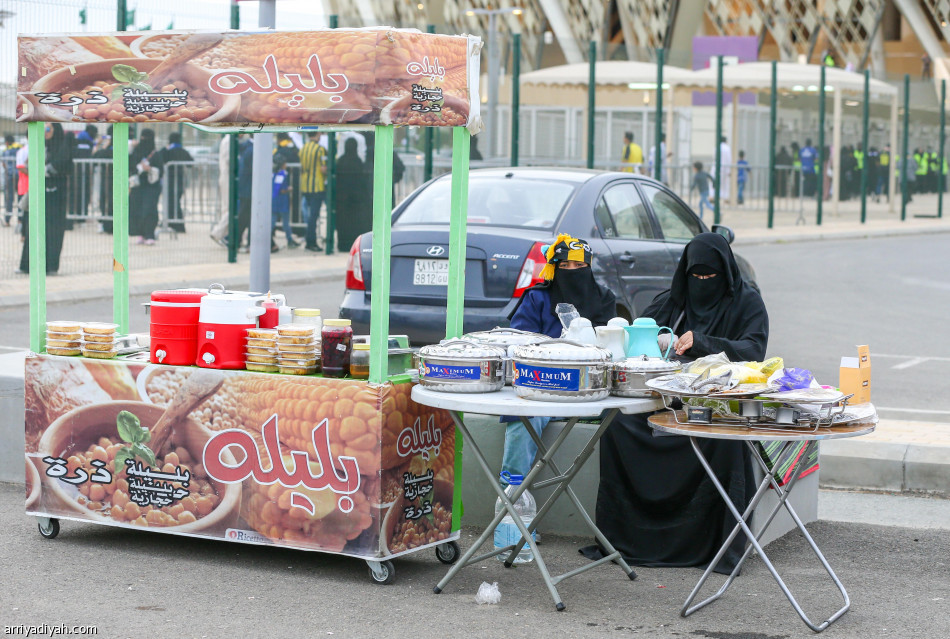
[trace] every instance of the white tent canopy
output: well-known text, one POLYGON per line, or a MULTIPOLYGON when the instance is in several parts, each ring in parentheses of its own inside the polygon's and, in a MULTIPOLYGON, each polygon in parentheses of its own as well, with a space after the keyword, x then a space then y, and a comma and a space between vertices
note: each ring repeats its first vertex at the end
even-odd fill
MULTIPOLYGON (((630 84, 655 84, 657 77, 657 65, 653 63, 626 61, 598 61, 595 66, 596 84, 600 86, 626 86, 630 84)), ((521 84, 553 85, 579 85, 588 86, 590 68, 588 63, 579 63, 546 68, 520 75, 521 84)), ((672 66, 664 66, 663 79, 664 84, 677 85, 689 83, 695 72, 672 66)))
MULTIPOLYGON (((723 66, 723 90, 769 90, 771 86, 771 62, 751 62, 723 66)), ((805 91, 810 89, 813 93, 818 90, 821 66, 778 62, 777 67, 777 84, 780 89, 805 91)), ((864 75, 830 67, 826 67, 825 85, 828 89, 862 93, 864 89, 864 75)), ((717 82, 717 68, 713 66, 706 69, 690 72, 690 80, 682 82, 694 88, 715 89, 717 82)), ((872 78, 870 82, 870 93, 875 96, 890 97, 897 95, 897 88, 889 84, 872 78)))

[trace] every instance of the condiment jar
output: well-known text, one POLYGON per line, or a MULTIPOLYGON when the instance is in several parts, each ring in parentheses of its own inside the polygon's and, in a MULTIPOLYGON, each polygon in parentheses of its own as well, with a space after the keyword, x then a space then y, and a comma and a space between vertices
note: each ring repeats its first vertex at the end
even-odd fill
POLYGON ((322 329, 322 319, 320 309, 310 308, 293 308, 291 324, 299 324, 312 325, 316 327, 316 332, 320 333, 322 329))
POLYGON ((324 322, 321 334, 321 356, 323 373, 325 377, 343 377, 349 374, 352 346, 353 333, 350 320, 344 319, 329 319, 324 322))
POLYGON ((368 379, 370 368, 370 344, 354 344, 350 365, 350 376, 356 379, 368 379))

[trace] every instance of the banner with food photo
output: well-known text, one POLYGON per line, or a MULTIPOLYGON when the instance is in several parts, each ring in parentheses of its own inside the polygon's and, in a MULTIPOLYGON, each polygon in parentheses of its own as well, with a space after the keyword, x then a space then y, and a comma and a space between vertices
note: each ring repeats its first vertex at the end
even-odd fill
POLYGON ((458 538, 451 525, 455 490, 455 430, 449 413, 412 402, 410 383, 370 384, 364 381, 155 365, 123 360, 95 360, 34 354, 27 358, 25 376, 27 513, 249 543, 272 544, 371 558, 388 557, 458 538))
POLYGON ((480 38, 473 36, 453 36, 424 33, 414 30, 375 27, 363 29, 329 29, 313 31, 243 32, 172 31, 104 34, 23 35, 18 38, 19 58, 16 121, 113 122, 186 122, 215 127, 250 128, 256 125, 333 125, 351 127, 363 125, 480 126, 478 88, 480 38))

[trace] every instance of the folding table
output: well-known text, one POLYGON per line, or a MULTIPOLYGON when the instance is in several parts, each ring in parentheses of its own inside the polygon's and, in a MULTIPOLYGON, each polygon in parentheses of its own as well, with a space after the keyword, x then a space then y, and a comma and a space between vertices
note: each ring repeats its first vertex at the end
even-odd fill
POLYGON ((780 441, 784 443, 781 453, 803 441, 835 439, 853 437, 874 432, 877 416, 858 422, 852 422, 829 427, 802 429, 748 427, 739 425, 679 423, 671 410, 650 416, 647 421, 654 430, 663 433, 687 436, 697 457, 737 523, 683 605, 680 616, 685 617, 719 599, 730 586, 753 549, 757 552, 800 618, 813 632, 821 632, 850 609, 850 599, 846 591, 792 506, 787 500, 797 481, 806 460, 806 455, 797 460, 790 475, 792 479, 783 487, 775 477, 781 469, 776 465, 771 469, 755 441, 780 441), (807 616, 780 576, 759 542, 783 505, 840 592, 844 602, 840 609, 823 622, 816 624, 807 616), (752 457, 765 473, 746 511, 740 514, 702 453, 697 441, 701 438, 721 439, 745 442, 751 452, 752 457), (713 595, 695 605, 691 604, 740 530, 746 534, 749 543, 743 555, 720 589, 713 595), (746 522, 771 485, 776 492, 778 502, 769 514, 758 533, 754 534, 746 522))
POLYGON ((526 542, 533 552, 535 562, 559 612, 566 608, 555 586, 562 580, 613 560, 632 581, 637 575, 596 526, 571 488, 570 483, 593 452, 595 445, 618 413, 638 413, 653 412, 663 407, 659 400, 613 397, 591 402, 546 402, 522 399, 509 387, 490 393, 455 393, 435 392, 418 385, 412 389, 412 399, 417 403, 448 410, 459 431, 465 437, 465 451, 471 453, 484 473, 487 482, 504 504, 504 509, 497 514, 476 541, 433 589, 438 595, 461 568, 503 553, 509 553, 505 566, 509 567, 526 542), (462 413, 473 413, 485 415, 508 415, 520 417, 539 450, 539 457, 525 478, 523 484, 508 497, 498 482, 498 475, 489 465, 464 423, 462 413), (552 576, 531 534, 549 511, 559 496, 565 492, 606 553, 605 557, 560 575, 552 576), (597 428, 566 471, 562 472, 552 459, 580 418, 600 418, 597 428), (538 510, 535 518, 526 527, 512 505, 529 486, 533 489, 556 485, 555 490, 538 510), (476 552, 492 535, 495 528, 506 514, 511 516, 523 536, 519 543, 476 556, 476 552), (527 419, 534 416, 545 416, 567 418, 566 424, 550 447, 546 447, 527 419), (537 483, 533 480, 545 466, 550 467, 555 476, 537 483))

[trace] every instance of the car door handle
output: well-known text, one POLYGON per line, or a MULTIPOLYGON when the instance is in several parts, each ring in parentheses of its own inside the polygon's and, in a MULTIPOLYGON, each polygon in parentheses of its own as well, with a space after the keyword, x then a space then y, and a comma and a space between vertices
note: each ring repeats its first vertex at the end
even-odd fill
POLYGON ((630 264, 631 266, 635 264, 637 258, 631 253, 627 252, 619 255, 619 261, 630 264))

